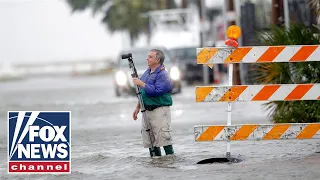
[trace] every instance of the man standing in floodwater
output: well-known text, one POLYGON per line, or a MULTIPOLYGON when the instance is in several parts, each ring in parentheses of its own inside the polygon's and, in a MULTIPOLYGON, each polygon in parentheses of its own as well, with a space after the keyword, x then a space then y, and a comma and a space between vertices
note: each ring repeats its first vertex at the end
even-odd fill
MULTIPOLYGON (((150 156, 152 157, 151 147, 152 147, 150 140, 151 139, 153 143, 155 154, 155 156, 161 156, 161 151, 160 147, 163 147, 166 155, 174 154, 172 143, 171 128, 171 117, 170 106, 172 106, 172 101, 171 92, 173 89, 174 84, 164 67, 163 63, 165 59, 165 57, 162 51, 157 49, 152 49, 149 53, 147 58, 147 62, 149 67, 144 73, 141 78, 141 80, 137 78, 133 78, 133 83, 141 87, 141 94, 142 100, 146 110, 145 115, 146 119, 142 119, 142 127, 141 134, 142 132, 143 145, 145 148, 149 148, 150 156), (149 123, 150 129, 150 134, 147 130, 147 123, 149 123)), ((133 113, 133 118, 135 121, 140 110, 140 104, 139 101, 133 113)))

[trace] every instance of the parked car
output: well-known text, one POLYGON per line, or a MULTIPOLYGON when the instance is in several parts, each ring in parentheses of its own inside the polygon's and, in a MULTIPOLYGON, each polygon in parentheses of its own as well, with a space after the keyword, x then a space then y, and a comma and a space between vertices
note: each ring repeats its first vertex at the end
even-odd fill
MULTIPOLYGON (((180 47, 178 48, 174 48, 170 49, 170 52, 175 59, 177 59, 179 66, 181 69, 181 79, 185 81, 190 85, 196 81, 203 81, 203 65, 201 65, 197 64, 197 47, 180 47)), ((213 70, 207 66, 205 67, 209 69, 209 82, 213 82, 213 70)))
POLYGON ((174 88, 172 94, 180 93, 182 88, 181 84, 180 75, 180 70, 178 66, 176 66, 174 61, 169 51, 162 47, 150 47, 146 48, 132 48, 121 52, 118 58, 114 75, 114 81, 115 93, 117 97, 127 94, 134 95, 136 94, 135 87, 131 79, 131 71, 129 67, 128 59, 121 59, 122 54, 132 53, 133 61, 137 71, 139 77, 141 77, 145 71, 148 67, 147 62, 147 55, 151 49, 157 49, 162 50, 165 56, 164 65, 166 70, 169 72, 170 76, 174 83, 174 88))

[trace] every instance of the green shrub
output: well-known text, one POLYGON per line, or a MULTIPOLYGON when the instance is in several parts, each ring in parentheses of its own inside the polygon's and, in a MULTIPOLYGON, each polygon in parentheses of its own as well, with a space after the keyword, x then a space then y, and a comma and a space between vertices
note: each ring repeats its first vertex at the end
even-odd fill
MULTIPOLYGON (((257 64, 254 69, 256 83, 263 84, 294 84, 315 83, 319 83, 320 79, 320 62, 297 62, 295 63, 265 63, 257 64)), ((320 101, 315 100, 313 101, 305 101, 272 101, 264 104, 265 109, 270 110, 269 116, 271 116, 274 123, 303 123, 320 122, 320 101)), ((272 26, 270 32, 264 32, 259 34, 259 42, 263 45, 271 46, 282 45, 313 45, 320 44, 319 29, 312 29, 300 24, 291 24, 289 29, 282 27, 272 26)))

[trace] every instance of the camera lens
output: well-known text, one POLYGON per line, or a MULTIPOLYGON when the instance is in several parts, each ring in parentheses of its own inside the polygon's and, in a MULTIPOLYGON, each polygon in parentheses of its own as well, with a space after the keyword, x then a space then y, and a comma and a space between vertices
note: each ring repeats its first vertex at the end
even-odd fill
POLYGON ((122 54, 122 59, 127 59, 133 56, 131 55, 133 54, 129 53, 127 54, 122 54))

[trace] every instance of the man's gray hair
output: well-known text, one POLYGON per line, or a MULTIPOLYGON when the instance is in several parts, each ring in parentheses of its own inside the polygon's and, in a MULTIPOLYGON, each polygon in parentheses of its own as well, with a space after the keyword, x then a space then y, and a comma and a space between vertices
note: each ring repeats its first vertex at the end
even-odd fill
POLYGON ((158 49, 152 49, 151 52, 156 52, 156 58, 160 59, 160 64, 164 64, 163 63, 165 59, 164 53, 160 50, 158 49))

